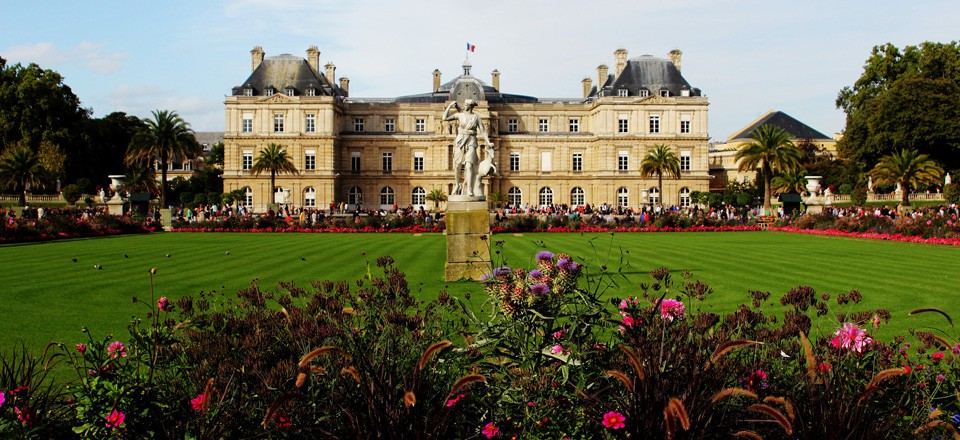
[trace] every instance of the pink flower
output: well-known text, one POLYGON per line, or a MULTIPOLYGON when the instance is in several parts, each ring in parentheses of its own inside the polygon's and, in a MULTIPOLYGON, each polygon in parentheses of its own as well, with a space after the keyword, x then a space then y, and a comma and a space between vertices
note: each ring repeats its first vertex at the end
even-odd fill
POLYGON ((449 408, 455 406, 459 401, 465 397, 465 395, 463 394, 459 394, 458 396, 451 398, 446 401, 446 407, 449 408))
POLYGON ((158 299, 157 304, 157 306, 160 311, 168 311, 170 306, 170 303, 167 297, 163 296, 162 296, 158 299))
POLYGON ((554 332, 553 332, 551 336, 555 339, 558 339, 562 338, 565 334, 565 330, 561 329, 554 332))
POLYGON ((626 419, 624 415, 618 412, 614 411, 609 411, 603 415, 602 423, 605 428, 614 430, 623 429, 625 426, 625 421, 626 419))
POLYGON ((2 407, 6 400, 4 392, 0 391, 0 407, 2 407))
POLYGON ((532 401, 528 401, 527 403, 527 407, 534 408, 532 407, 536 407, 536 402, 532 401))
POLYGON ((627 299, 622 299, 619 305, 619 309, 624 310, 628 308, 629 306, 627 299))
POLYGON ((119 341, 113 341, 108 345, 107 351, 111 358, 115 359, 119 357, 122 358, 127 358, 127 353, 125 347, 123 343, 119 341))
POLYGON ((500 430, 493 422, 489 422, 482 428, 482 433, 487 439, 491 439, 498 435, 500 430))
POLYGON ((671 322, 675 319, 684 319, 685 307, 683 303, 674 299, 662 299, 660 306, 660 310, 661 318, 668 322, 671 322))
POLYGON ((125 417, 124 413, 115 409, 112 412, 105 416, 106 426, 108 428, 115 429, 120 427, 124 423, 125 417))
POLYGON ((945 381, 946 378, 944 374, 940 373, 939 375, 938 373, 935 379, 937 383, 941 383, 945 381))
POLYGON ((834 336, 831 340, 831 346, 837 349, 844 349, 858 353, 862 353, 867 346, 873 343, 873 339, 867 336, 866 331, 860 328, 856 325, 852 323, 844 323, 841 328, 836 331, 834 336))
POLYGON ((207 408, 208 402, 208 396, 206 392, 203 392, 191 399, 191 406, 194 411, 201 412, 205 412, 207 408))
POLYGON ((84 354, 87 348, 86 344, 82 343, 76 343, 75 346, 76 351, 80 353, 80 354, 84 354))
POLYGON ((832 365, 826 362, 822 363, 818 364, 818 370, 822 373, 826 373, 832 370, 832 365))
POLYGON ((555 345, 551 347, 550 352, 553 354, 558 354, 563 353, 564 349, 562 345, 560 344, 555 344, 555 345))
POLYGON ((931 359, 935 362, 940 362, 944 357, 944 353, 940 351, 938 351, 931 354, 931 359))
POLYGON ((35 417, 35 413, 33 409, 27 408, 22 409, 16 405, 14 408, 14 412, 22 426, 29 427, 31 426, 33 422, 35 417))

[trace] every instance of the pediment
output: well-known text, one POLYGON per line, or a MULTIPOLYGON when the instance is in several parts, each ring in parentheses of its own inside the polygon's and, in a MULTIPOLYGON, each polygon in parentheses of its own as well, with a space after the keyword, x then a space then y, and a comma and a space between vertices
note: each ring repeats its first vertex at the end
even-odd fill
POLYGON ((272 96, 265 97, 257 101, 259 103, 273 104, 282 103, 290 103, 295 102, 293 99, 285 95, 277 93, 272 96))

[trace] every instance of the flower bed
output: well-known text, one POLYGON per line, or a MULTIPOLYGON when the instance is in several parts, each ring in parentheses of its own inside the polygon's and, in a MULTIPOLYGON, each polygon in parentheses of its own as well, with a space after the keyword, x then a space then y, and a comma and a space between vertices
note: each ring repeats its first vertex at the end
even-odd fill
POLYGON ((560 226, 549 226, 543 229, 539 228, 531 230, 516 230, 505 227, 497 226, 492 227, 491 231, 495 233, 541 232, 557 233, 578 232, 624 232, 637 233, 660 232, 724 232, 747 231, 757 231, 761 229, 756 225, 714 226, 695 225, 686 227, 670 227, 672 226, 659 227, 654 225, 646 226, 597 226, 581 225, 576 227, 560 226))
POLYGON ((18 218, 12 221, 6 219, 0 229, 0 244, 43 241, 73 238, 94 237, 155 232, 162 229, 157 225, 145 225, 140 221, 124 216, 97 215, 86 219, 79 220, 71 216, 64 216, 60 217, 50 216, 39 220, 18 218))
POLYGON ((907 235, 896 233, 860 232, 856 232, 833 229, 807 229, 790 226, 781 226, 777 227, 771 227, 767 230, 775 231, 826 236, 881 240, 926 244, 946 245, 951 246, 960 246, 960 237, 943 238, 941 237, 925 237, 921 235, 907 235))
POLYGON ((411 226, 389 227, 384 226, 378 227, 369 226, 355 227, 320 227, 282 226, 261 228, 257 227, 248 228, 238 227, 176 227, 171 230, 175 232, 235 232, 258 233, 381 233, 385 232, 400 233, 430 233, 443 232, 443 229, 438 226, 426 227, 419 225, 411 226))

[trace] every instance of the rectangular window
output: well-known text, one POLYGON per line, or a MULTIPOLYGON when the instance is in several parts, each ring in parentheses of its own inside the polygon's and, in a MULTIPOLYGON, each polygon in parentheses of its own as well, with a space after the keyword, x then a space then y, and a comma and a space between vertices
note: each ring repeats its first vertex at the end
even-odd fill
POLYGON ((619 151, 618 154, 618 171, 627 171, 629 168, 629 155, 627 151, 619 151))
POLYGON ((670 95, 670 94, 669 90, 661 90, 660 92, 660 96, 663 97, 669 97, 670 95))
POLYGON ((680 134, 687 134, 691 133, 691 115, 685 114, 680 116, 680 134))
POLYGON ((316 170, 316 150, 305 150, 304 169, 306 170, 316 170))
POLYGON ((683 172, 687 172, 691 171, 691 155, 689 151, 682 151, 680 157, 680 170, 683 172))
POLYGON ((243 96, 253 96, 253 89, 249 88, 245 88, 243 91, 243 96))
POLYGON ((390 174, 392 171, 392 152, 382 152, 382 170, 384 174, 390 174))
POLYGON ((517 133, 518 131, 518 120, 514 118, 509 118, 507 124, 507 132, 510 133, 517 133))
POLYGON ((618 133, 628 133, 629 131, 629 124, 628 119, 624 118, 620 118, 619 120, 618 118, 618 133))
POLYGON ((351 152, 351 172, 354 174, 358 174, 361 169, 361 157, 360 152, 351 152))
POLYGON ((267 88, 265 91, 265 96, 273 96, 274 94, 274 89, 272 88, 267 88))
POLYGON ((308 88, 306 91, 306 96, 315 96, 316 92, 316 89, 312 88, 308 88))
POLYGON ((649 95, 649 90, 643 89, 642 88, 639 92, 639 96, 642 97, 648 97, 649 95))
POLYGON ((413 168, 414 172, 423 172, 424 168, 424 152, 417 151, 419 152, 414 152, 413 163, 413 168))
POLYGON ((549 123, 548 119, 541 118, 540 120, 539 118, 539 132, 544 133, 548 132, 549 130, 549 123))
POLYGON ((364 119, 362 118, 354 118, 354 132, 363 132, 364 130, 364 119))
POLYGON ((243 151, 242 158, 242 170, 251 170, 253 163, 253 151, 243 151))
POLYGON ((277 113, 275 114, 274 115, 274 132, 283 132, 284 130, 284 115, 281 113, 277 113))
POLYGON ((307 113, 305 120, 305 132, 310 133, 316 133, 316 115, 312 113, 307 113))
POLYGON ((510 152, 510 164, 509 166, 511 171, 515 172, 520 170, 520 153, 516 152, 510 152))
POLYGON ((415 118, 415 131, 419 133, 422 133, 426 131, 426 126, 425 119, 421 118, 417 118, 416 120, 415 118))
POLYGON ((573 153, 572 158, 572 171, 577 172, 581 172, 583 169, 583 153, 573 153))
POLYGON ((242 133, 251 133, 253 130, 253 113, 244 113, 242 116, 242 133))
POLYGON ((660 133, 660 115, 650 115, 649 118, 649 133, 660 133))
POLYGON ((628 90, 626 89, 618 89, 618 96, 623 97, 629 96, 628 95, 628 90))
POLYGON ((552 172, 552 151, 541 151, 541 172, 552 172))
POLYGON ((289 96, 295 96, 295 89, 291 88, 287 88, 285 92, 286 95, 289 96))
POLYGON ((387 132, 395 132, 395 119, 393 118, 385 118, 384 121, 384 131, 387 132))
POLYGON ((579 131, 579 119, 575 119, 571 118, 573 119, 569 119, 569 132, 574 133, 578 133, 579 131))

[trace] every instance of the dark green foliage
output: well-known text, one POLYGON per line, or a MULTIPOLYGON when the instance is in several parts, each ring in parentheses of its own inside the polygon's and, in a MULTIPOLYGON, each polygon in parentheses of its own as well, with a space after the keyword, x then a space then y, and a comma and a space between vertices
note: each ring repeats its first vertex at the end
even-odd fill
POLYGON ((69 205, 73 205, 79 200, 82 195, 82 191, 79 185, 75 184, 70 184, 62 187, 62 193, 64 198, 69 205))

